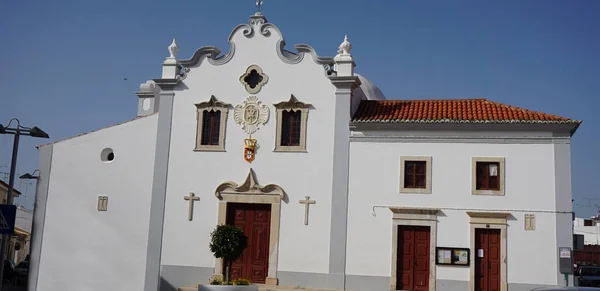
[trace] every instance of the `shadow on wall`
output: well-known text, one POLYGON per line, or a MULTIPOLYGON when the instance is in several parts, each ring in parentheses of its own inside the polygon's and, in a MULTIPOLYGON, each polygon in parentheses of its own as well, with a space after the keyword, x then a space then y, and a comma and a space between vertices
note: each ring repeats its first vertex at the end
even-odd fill
POLYGON ((163 278, 161 277, 160 287, 160 291, 178 291, 178 288, 177 288, 173 286, 163 278))

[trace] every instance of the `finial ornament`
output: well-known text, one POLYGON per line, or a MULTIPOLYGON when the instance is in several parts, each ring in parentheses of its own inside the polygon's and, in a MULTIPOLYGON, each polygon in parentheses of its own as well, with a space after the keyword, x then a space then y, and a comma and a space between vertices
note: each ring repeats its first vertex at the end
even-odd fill
POLYGON ((352 50, 352 45, 349 41, 347 35, 345 35, 345 39, 344 40, 340 45, 338 50, 338 54, 343 55, 350 55, 350 51, 352 50))
POLYGON ((256 4, 257 8, 257 13, 260 13, 261 11, 261 7, 263 3, 263 1, 261 0, 257 0, 256 4))
POLYGON ((176 58, 176 54, 178 53, 179 49, 179 48, 176 42, 175 38, 174 37, 172 43, 168 48, 170 54, 169 58, 176 58))

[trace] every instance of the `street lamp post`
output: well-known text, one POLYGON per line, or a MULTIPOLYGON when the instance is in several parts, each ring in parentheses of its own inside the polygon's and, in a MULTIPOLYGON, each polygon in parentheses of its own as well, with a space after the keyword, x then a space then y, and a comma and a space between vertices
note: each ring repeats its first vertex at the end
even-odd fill
MULTIPOLYGON (((32 172, 34 173, 27 173, 19 177, 20 179, 33 180, 39 180, 39 173, 38 176, 34 176, 36 172, 40 173, 38 169, 37 169, 32 172)), ((29 252, 28 250, 29 256, 31 253, 34 235, 35 223, 33 218, 31 228, 29 243, 29 252)), ((35 209, 37 202, 36 203, 37 197, 37 182, 36 185, 36 190, 34 193, 34 209, 35 209)))
MULTIPOLYGON (((11 164, 7 194, 6 204, 11 205, 12 203, 12 197, 14 186, 15 175, 19 141, 21 135, 25 135, 40 138, 50 138, 47 133, 35 126, 31 128, 21 126, 19 119, 14 118, 9 121, 7 126, 5 127, 0 124, 0 134, 13 134, 14 136, 11 164), (14 120, 18 124, 13 128, 9 127, 14 120)), ((0 250, 0 291, 2 290, 3 277, 4 271, 5 251, 10 235, 5 233, 2 237, 2 242, 0 250)))

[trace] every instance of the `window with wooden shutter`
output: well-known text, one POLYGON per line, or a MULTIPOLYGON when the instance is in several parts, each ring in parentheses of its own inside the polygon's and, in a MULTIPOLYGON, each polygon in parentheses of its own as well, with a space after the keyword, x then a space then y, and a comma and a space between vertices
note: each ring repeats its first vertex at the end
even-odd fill
POLYGON ((289 100, 274 104, 277 112, 277 128, 275 146, 274 152, 306 152, 306 142, 307 122, 308 112, 312 105, 299 101, 292 95, 289 100))
POLYGON ((505 159, 502 157, 497 158, 489 157, 474 157, 472 160, 472 195, 504 195, 505 173, 505 159))
POLYGON ((224 151, 226 119, 228 114, 229 104, 217 100, 215 96, 211 96, 210 100, 202 103, 196 104, 197 110, 196 116, 197 120, 196 141, 195 151, 224 151))
POLYGON ((500 166, 498 162, 477 162, 476 173, 477 180, 476 183, 476 190, 500 190, 499 175, 499 170, 500 166))
POLYGON ((203 114, 201 145, 219 145, 220 129, 221 110, 212 111, 204 110, 202 116, 203 114))
POLYGON ((426 188, 426 170, 427 166, 425 161, 405 161, 404 184, 404 188, 426 188))
POLYGON ((407 156, 405 157, 401 157, 400 178, 400 193, 415 194, 431 194, 432 172, 432 158, 428 156, 407 156))
POLYGON ((299 146, 300 144, 301 123, 301 119, 302 115, 300 111, 295 111, 286 111, 282 112, 282 124, 280 145, 285 146, 299 146))

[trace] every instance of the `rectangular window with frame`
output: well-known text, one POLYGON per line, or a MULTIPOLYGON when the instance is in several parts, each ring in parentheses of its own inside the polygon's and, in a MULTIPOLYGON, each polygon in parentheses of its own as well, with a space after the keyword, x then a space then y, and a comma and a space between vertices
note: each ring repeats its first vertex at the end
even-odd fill
POLYGON ((476 164, 476 190, 500 190, 500 162, 484 162, 478 161, 476 164))
POLYGON ((432 156, 402 156, 400 159, 400 179, 399 192, 409 194, 432 194, 432 156))
POLYGON ((300 110, 293 110, 287 111, 287 110, 282 112, 281 135, 280 146, 299 146, 301 137, 301 120, 302 114, 300 110))
POLYGON ((424 189, 426 188, 427 174, 427 161, 405 161, 404 170, 404 188, 417 188, 424 189))
POLYGON ((220 132, 221 110, 213 110, 209 111, 204 109, 202 116, 202 128, 201 145, 219 145, 220 136, 220 132))

